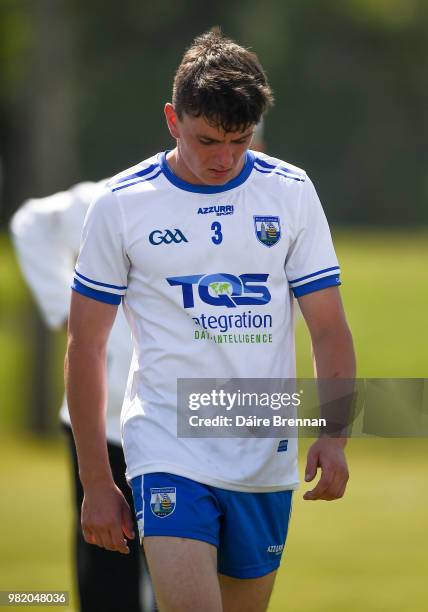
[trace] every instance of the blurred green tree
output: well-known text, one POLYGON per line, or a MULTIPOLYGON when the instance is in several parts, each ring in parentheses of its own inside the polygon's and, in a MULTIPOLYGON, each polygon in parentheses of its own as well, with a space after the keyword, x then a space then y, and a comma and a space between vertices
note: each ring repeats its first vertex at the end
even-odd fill
POLYGON ((7 217, 24 197, 44 194, 50 189, 67 188, 74 179, 99 179, 139 161, 157 150, 172 145, 163 120, 162 105, 170 96, 172 76, 184 49, 197 34, 218 23, 224 32, 257 51, 274 87, 277 103, 266 124, 270 152, 305 168, 315 180, 332 222, 342 224, 416 225, 428 222, 427 140, 428 4, 423 0, 287 0, 238 0, 233 3, 222 0, 202 6, 195 0, 189 0, 183 5, 173 0, 156 3, 128 0, 118 3, 111 0, 3 1, 1 5, 0 70, 4 80, 0 92, 0 134, 6 178, 4 206, 7 217))

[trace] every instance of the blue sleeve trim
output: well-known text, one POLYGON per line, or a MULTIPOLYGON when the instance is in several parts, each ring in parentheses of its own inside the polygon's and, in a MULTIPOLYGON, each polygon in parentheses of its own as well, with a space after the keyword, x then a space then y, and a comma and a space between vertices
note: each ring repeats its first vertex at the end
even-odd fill
POLYGON ((269 163, 262 159, 258 157, 255 158, 255 163, 257 163, 263 167, 266 168, 273 170, 273 169, 280 170, 283 172, 290 173, 295 175, 299 177, 304 177, 304 174, 301 173, 297 170, 292 170, 288 168, 281 166, 281 162, 275 165, 269 163))
POLYGON ((127 289, 127 286, 117 286, 115 285, 98 282, 87 277, 81 274, 76 270, 75 269, 75 274, 84 280, 85 280, 89 282, 98 286, 114 289, 119 290, 123 290, 127 289))
POLYGON ((292 289, 295 297, 297 298, 316 291, 333 286, 337 286, 341 285, 340 277, 337 275, 332 275, 313 281, 292 289))
POLYGON ((323 269, 305 276, 292 280, 289 281, 290 284, 295 284, 293 283, 299 282, 318 275, 323 273, 328 272, 335 270, 339 271, 340 270, 339 266, 336 266, 324 269, 323 269))
POLYGON ((114 182, 111 182, 110 185, 113 186, 117 185, 126 181, 141 177, 149 174, 155 170, 159 165, 158 163, 154 163, 148 167, 132 174, 127 175, 119 179, 114 182))
POLYGON ((87 297, 106 303, 114 305, 119 305, 121 301, 121 297, 122 296, 106 292, 95 290, 86 286, 81 283, 76 279, 74 279, 71 288, 75 291, 87 297))
POLYGON ((304 178, 299 178, 299 176, 292 176, 288 174, 284 174, 283 172, 278 172, 274 170, 262 170, 254 166, 255 171, 265 174, 276 174, 285 177, 285 178, 301 182, 305 182, 304 178))
POLYGON ((158 177, 161 173, 162 175, 162 170, 159 170, 157 173, 147 178, 145 178, 139 179, 125 185, 122 185, 112 188, 112 192, 115 192, 119 190, 125 189, 139 183, 144 182, 151 181, 158 177))

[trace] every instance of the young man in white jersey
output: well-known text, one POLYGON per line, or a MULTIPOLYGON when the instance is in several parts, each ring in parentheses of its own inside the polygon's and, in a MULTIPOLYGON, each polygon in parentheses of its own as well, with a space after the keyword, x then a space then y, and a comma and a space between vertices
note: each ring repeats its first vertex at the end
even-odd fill
MULTIPOLYGON (((175 76, 172 103, 165 106, 166 121, 177 148, 153 157, 113 178, 91 207, 86 220, 74 278, 66 369, 67 391, 85 498, 81 514, 86 541, 126 554, 131 521, 130 510, 111 477, 106 456, 103 421, 105 344, 121 299, 134 337, 134 352, 122 414, 122 430, 128 480, 132 483, 137 518, 160 611, 266 611, 287 533, 292 491, 298 487, 296 439, 282 446, 276 439, 177 438, 177 380, 184 378, 295 378, 292 293, 297 297, 311 334, 319 378, 353 378, 355 365, 352 341, 338 293, 339 269, 328 226, 313 185, 305 172, 287 163, 249 150, 253 129, 272 102, 272 94, 257 56, 214 31, 197 38, 184 56, 175 76)), ((348 476, 342 439, 320 438, 309 450, 305 479, 312 480, 321 466, 321 480, 304 498, 332 500, 343 496, 348 476)))

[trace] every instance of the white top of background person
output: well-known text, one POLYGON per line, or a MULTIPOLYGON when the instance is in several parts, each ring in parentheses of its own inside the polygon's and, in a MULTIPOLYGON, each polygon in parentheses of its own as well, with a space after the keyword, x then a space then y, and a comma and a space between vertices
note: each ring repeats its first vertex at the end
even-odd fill
MULTIPOLYGON (((71 298, 70 281, 78 254, 83 223, 90 204, 107 180, 96 182, 89 181, 80 183, 63 192, 59 192, 47 197, 27 200, 13 216, 10 225, 11 234, 22 271, 35 299, 45 323, 50 329, 57 330, 64 328, 67 324, 71 298)), ((132 352, 130 332, 121 307, 117 316, 108 341, 108 397, 106 415, 106 433, 108 441, 121 446, 120 415, 132 352)), ((70 420, 65 397, 60 412, 61 421, 69 426, 70 420)))

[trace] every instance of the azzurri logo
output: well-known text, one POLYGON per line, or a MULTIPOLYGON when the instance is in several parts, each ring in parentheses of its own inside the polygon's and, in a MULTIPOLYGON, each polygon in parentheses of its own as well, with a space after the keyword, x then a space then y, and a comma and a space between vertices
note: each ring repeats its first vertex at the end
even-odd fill
POLYGON ((149 242, 154 245, 165 244, 178 243, 183 242, 189 242, 184 235, 179 229, 176 228, 172 231, 168 229, 162 230, 155 230, 150 233, 149 238, 149 242))
POLYGON ((211 305, 232 308, 249 305, 264 305, 270 303, 271 295, 266 284, 269 274, 253 273, 242 274, 238 276, 226 273, 217 273, 206 275, 193 275, 177 277, 171 277, 166 279, 170 286, 179 286, 182 290, 183 304, 184 308, 194 308, 194 288, 196 288, 200 299, 205 303, 211 305))
POLYGON ((226 215, 230 215, 234 213, 234 205, 216 205, 215 206, 203 207, 198 208, 197 214, 214 214, 214 213, 218 216, 226 215))

